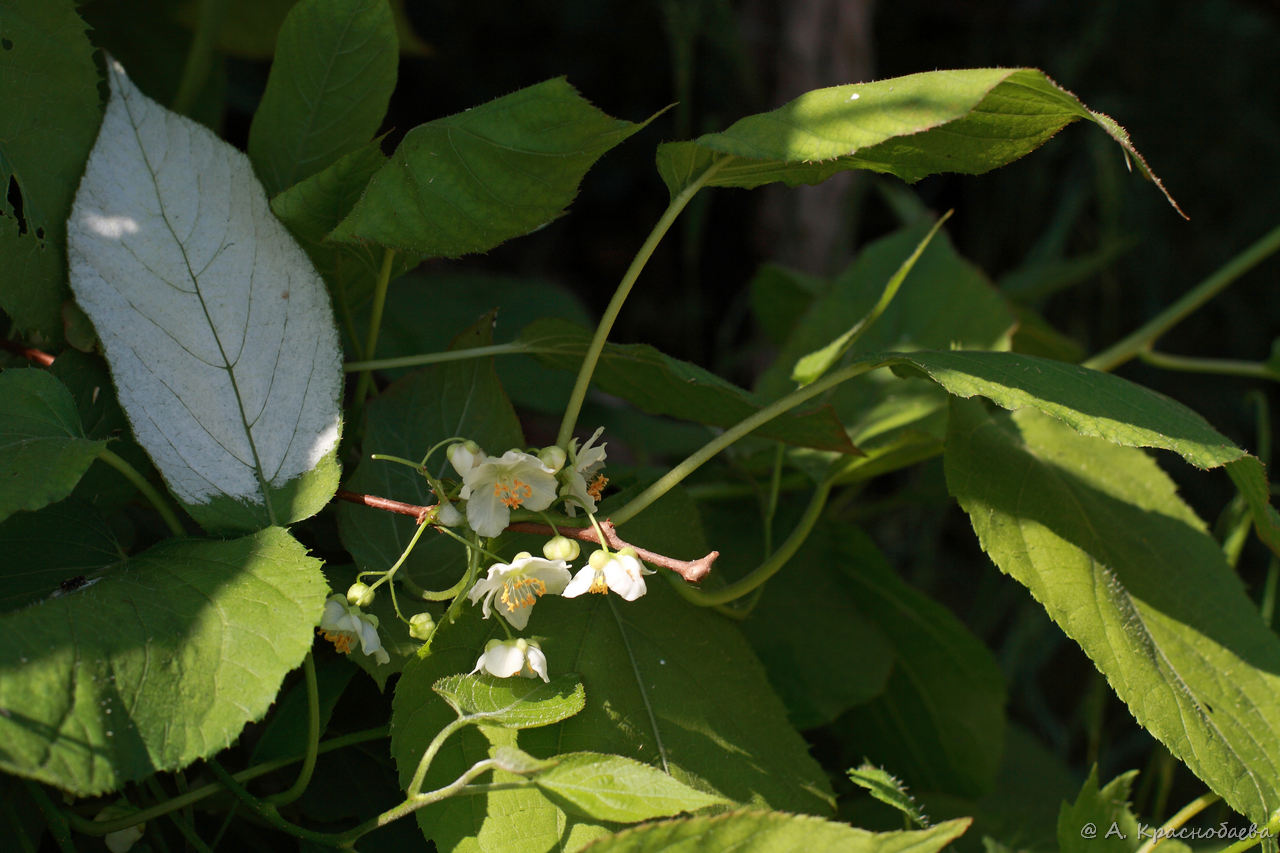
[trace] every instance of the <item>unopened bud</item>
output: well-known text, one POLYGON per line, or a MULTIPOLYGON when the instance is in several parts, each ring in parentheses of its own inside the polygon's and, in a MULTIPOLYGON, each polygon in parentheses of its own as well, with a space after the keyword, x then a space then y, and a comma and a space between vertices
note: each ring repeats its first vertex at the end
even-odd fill
POLYGON ((409 627, 409 633, 415 639, 426 641, 430 636, 434 630, 435 626, 434 619, 430 613, 425 611, 416 614, 410 618, 409 627))
POLYGON ((589 556, 588 561, 590 566, 598 571, 602 571, 607 564, 612 559, 612 555, 608 552, 604 550, 597 550, 589 556))
POLYGON ((348 603, 354 606, 364 608, 369 606, 373 601, 375 597, 375 592, 371 587, 362 582, 356 582, 351 585, 347 591, 346 596, 348 603))
POLYGON ((579 543, 575 540, 558 534, 544 543, 542 551, 547 560, 559 560, 570 562, 576 559, 580 553, 579 543))
POLYGON ((566 452, 561 447, 552 445, 542 448, 537 455, 541 461, 554 472, 558 472, 562 468, 566 461, 567 457, 566 452))
POLYGON ((473 441, 468 440, 450 445, 446 451, 446 455, 452 465, 459 475, 465 475, 476 463, 483 453, 478 445, 473 441))

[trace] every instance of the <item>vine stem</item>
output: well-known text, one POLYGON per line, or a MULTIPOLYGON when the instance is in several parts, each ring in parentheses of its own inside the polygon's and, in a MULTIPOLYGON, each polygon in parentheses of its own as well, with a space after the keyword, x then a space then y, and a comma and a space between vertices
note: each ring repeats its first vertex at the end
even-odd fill
POLYGON ((696 179, 675 196, 636 254, 616 289, 598 325, 586 352, 562 419, 556 442, 559 447, 567 447, 572 434, 595 369, 609 334, 633 286, 659 243, 679 215, 701 188, 726 164, 732 160, 733 156, 725 156, 713 163, 696 179))
POLYGON ((721 451, 764 424, 837 385, 880 366, 874 362, 861 362, 848 365, 831 373, 816 381, 785 396, 763 408, 717 436, 674 467, 611 516, 614 523, 621 524, 637 515, 721 451))
POLYGON ((313 655, 309 652, 304 659, 303 666, 308 704, 308 725, 306 751, 301 769, 292 786, 285 791, 266 798, 267 802, 277 806, 294 802, 301 796, 309 784, 315 767, 318 751, 320 731, 318 685, 313 655))
POLYGON ((1190 819, 1221 799, 1216 793, 1208 792, 1189 803, 1172 816, 1139 847, 1135 853, 1148 853, 1169 834, 1186 824, 1190 819))
POLYGON ((1136 352, 1137 358, 1154 366, 1169 370, 1219 375, 1226 375, 1280 381, 1280 372, 1266 363, 1238 360, 1190 357, 1176 355, 1146 349, 1136 352))
POLYGON ((121 457, 104 447, 99 453, 97 458, 115 469, 137 488, 159 514, 171 533, 176 536, 185 535, 185 531, 178 517, 166 499, 129 463, 121 457))
MULTIPOLYGON (((376 284, 370 318, 370 323, 363 354, 366 360, 371 360, 375 354, 386 298, 395 251, 388 248, 384 250, 382 263, 376 284)), ((372 382, 372 369, 366 369, 360 372, 354 398, 355 406, 361 406, 370 389, 372 382)))
POLYGON ((355 361, 344 364, 343 369, 347 373, 400 368, 486 357, 497 355, 520 354, 553 353, 559 351, 551 348, 539 347, 520 341, 513 341, 508 343, 392 358, 355 361))
POLYGON ((1261 843, 1267 837, 1274 837, 1280 830, 1280 810, 1273 813, 1264 830, 1265 835, 1260 832, 1254 838, 1245 838, 1219 851, 1219 853, 1242 853, 1261 843))
POLYGON ((1105 372, 1110 371, 1138 355, 1142 350, 1149 349, 1156 339, 1280 248, 1280 226, 1277 226, 1130 335, 1084 362, 1084 367, 1105 372))

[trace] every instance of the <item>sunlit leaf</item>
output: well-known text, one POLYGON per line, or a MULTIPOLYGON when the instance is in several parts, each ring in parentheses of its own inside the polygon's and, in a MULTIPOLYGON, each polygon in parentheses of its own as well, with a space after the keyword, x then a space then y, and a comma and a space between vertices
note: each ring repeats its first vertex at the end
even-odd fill
POLYGON ((480 716, 489 724, 521 729, 547 725, 566 719, 582 710, 585 700, 581 682, 574 676, 559 676, 546 684, 537 679, 517 678, 499 678, 483 673, 476 675, 458 674, 441 679, 432 686, 432 690, 443 698, 461 715, 480 716))
POLYGON ((1180 500, 1170 479, 1143 452, 1082 435, 1029 407, 1011 413, 989 412, 981 403, 955 401, 945 460, 948 486, 970 517, 982 546, 1001 569, 1023 583, 1065 633, 1082 646, 1138 721, 1236 810, 1261 825, 1280 804, 1280 758, 1273 747, 1280 739, 1280 641, 1261 619, 1220 549, 1191 509, 1180 500))
POLYGON ((140 95, 117 64, 108 67, 112 95, 68 224, 72 288, 100 334, 121 402, 137 435, 175 494, 207 529, 253 529, 295 521, 315 513, 336 488, 341 370, 336 334, 324 287, 304 253, 272 215, 246 157, 202 128, 140 95))
POLYGON ((1138 771, 1123 773, 1104 786, 1098 787, 1098 767, 1094 764, 1074 803, 1062 803, 1059 813, 1057 839, 1061 853, 1085 853, 1090 850, 1105 853, 1129 853, 1141 844, 1140 825, 1129 804, 1130 790, 1138 771), (1096 837, 1082 836, 1082 829, 1091 823, 1097 832, 1096 837))
POLYGON ((232 541, 170 540, 114 568, 94 584, 0 618, 0 634, 7 638, 0 652, 0 767, 9 772, 45 782, 82 796, 101 794, 160 771, 173 771, 227 747, 246 724, 264 716, 286 673, 297 666, 310 648, 327 589, 317 562, 281 528, 272 528, 232 541))
POLYGON ((1033 69, 992 68, 925 72, 901 77, 810 91, 772 112, 745 117, 723 132, 707 134, 692 141, 661 144, 657 154, 658 169, 673 196, 715 168, 706 185, 750 188, 777 181, 790 185, 815 184, 839 172, 858 168, 892 174, 911 183, 939 171, 979 174, 1011 162, 1035 150, 1066 125, 1081 119, 1094 122, 1117 142, 1143 175, 1164 189, 1131 143, 1126 132, 1109 117, 1092 111, 1040 71, 1033 69))
POLYGON ((534 777, 534 784, 555 802, 570 811, 598 820, 627 823, 669 816, 729 802, 723 798, 691 788, 650 765, 619 756, 587 752, 561 754, 555 765, 534 777))

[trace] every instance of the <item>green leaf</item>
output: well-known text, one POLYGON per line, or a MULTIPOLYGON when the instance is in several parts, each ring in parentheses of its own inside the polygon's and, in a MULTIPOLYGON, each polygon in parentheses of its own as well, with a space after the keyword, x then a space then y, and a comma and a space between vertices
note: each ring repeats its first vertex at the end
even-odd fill
POLYGON ((853 783, 865 789, 877 800, 891 806, 902 814, 918 828, 926 828, 929 824, 928 818, 914 798, 908 793, 904 784, 882 768, 864 762, 860 767, 848 769, 848 776, 853 783))
MULTIPOLYGON (((585 687, 587 704, 581 713, 556 725, 520 732, 520 747, 536 756, 552 757, 569 747, 624 756, 656 766, 687 786, 737 802, 829 814, 831 801, 823 773, 787 720, 750 649, 733 626, 713 614, 685 603, 659 578, 650 578, 647 595, 632 603, 597 595, 572 600, 548 596, 538 602, 530 627, 540 635, 552 675, 575 669, 585 687)), ((464 803, 450 800, 419 811, 419 823, 442 849, 537 850, 554 843, 572 848, 604 832, 598 825, 571 818, 536 790, 498 791, 464 803)), ((452 710, 430 692, 429 685, 442 675, 471 670, 487 639, 502 630, 469 607, 456 622, 440 626, 427 657, 409 664, 398 683, 393 711, 393 751, 405 783, 430 739, 455 716, 452 710)), ((675 492, 618 529, 623 539, 682 558, 706 553, 692 502, 675 492)), ((491 743, 469 728, 445 744, 427 776, 427 788, 450 782, 467 767, 490 754, 491 743)))
POLYGON ((0 255, 0 306, 13 320, 18 330, 35 330, 55 341, 62 338, 61 303, 70 296, 66 283, 65 250, 66 218, 102 115, 97 88, 99 78, 85 28, 71 0, 13 0, 0 6, 0 28, 6 47, 0 51, 0 79, 7 81, 0 93, 0 255))
MULTIPOLYGON (((500 454, 510 448, 524 446, 520 424, 495 375, 492 358, 441 363, 419 370, 387 387, 367 408, 363 459, 346 485, 347 490, 381 496, 417 505, 431 505, 437 501, 424 477, 404 465, 367 458, 373 453, 390 454, 417 461, 436 443, 454 436, 469 437, 490 453, 500 454)), ((344 502, 338 507, 339 531, 343 544, 362 568, 384 571, 397 561, 417 529, 413 518, 344 502)), ((400 570, 416 584, 431 589, 447 589, 461 577, 466 568, 465 548, 445 536, 425 534, 400 570)), ((491 342, 492 318, 485 318, 454 340, 455 349, 483 346, 491 342)), ((454 474, 441 448, 428 464, 433 475, 454 474)), ((474 665, 474 656, 465 669, 474 665)))
POLYGON ((515 678, 498 678, 488 675, 457 674, 438 680, 432 687, 459 715, 482 717, 485 724, 520 729, 550 725, 577 714, 585 706, 585 695, 580 681, 572 675, 558 676, 547 684, 537 679, 515 678))
POLYGON ((103 570, 124 559, 125 555, 112 527, 92 506, 73 497, 32 512, 17 513, 0 524, 0 552, 6 556, 0 564, 0 581, 4 584, 0 597, 0 613, 15 610, 41 599, 60 594, 62 584, 76 586, 78 577, 90 582, 103 570))
POLYGON ((765 263, 758 269, 749 284, 751 310, 753 317, 773 344, 780 346, 786 341, 811 303, 829 287, 829 281, 772 263, 765 263))
POLYGON ((998 771, 1005 724, 1004 715, 1005 692, 1002 674, 991 652, 946 608, 902 581, 869 538, 857 528, 844 528, 835 562, 842 570, 861 614, 887 637, 895 659, 884 693, 868 704, 855 708, 841 720, 855 733, 858 752, 904 776, 918 790, 936 790, 978 796, 992 786, 998 771))
POLYGON ((44 371, 32 368, 0 371, 0 521, 18 510, 34 510, 68 496, 107 442, 86 437, 70 393, 55 377, 44 371))
POLYGON ((625 757, 588 752, 562 754, 555 765, 533 777, 534 784, 553 801, 567 810, 597 820, 628 823, 694 811, 708 806, 728 803, 726 799, 691 788, 652 766, 625 757))
POLYGON ((0 618, 0 634, 7 638, 0 655, 0 768, 84 796, 95 796, 160 771, 174 771, 232 744, 246 723, 262 718, 274 699, 285 674, 297 666, 310 648, 327 590, 317 562, 281 528, 270 528, 248 537, 229 541, 169 540, 111 570, 98 583, 0 618))
POLYGON ((527 234, 561 215, 576 194, 581 179, 598 158, 644 126, 611 118, 590 105, 561 77, 522 90, 458 114, 429 122, 410 131, 350 214, 330 236, 339 242, 369 242, 424 257, 454 257, 488 250, 510 239, 527 234))
MULTIPOLYGON (((969 515, 982 546, 1001 569, 1023 583, 1065 633, 1083 648, 1139 722, 1235 809, 1260 825, 1280 804, 1280 759, 1273 747, 1280 739, 1280 641, 1262 621, 1219 547, 1153 461, 1140 451, 1079 434, 1033 409, 990 413, 979 403, 955 401, 945 457, 948 487, 969 515)), ((1194 455, 1208 451, 1187 446, 1183 450, 1194 455)))
POLYGON ((280 30, 270 76, 250 129, 247 152, 269 197, 320 171, 367 143, 377 133, 395 85, 398 61, 395 26, 387 0, 303 0, 291 9, 280 30))
POLYGON ((665 143, 658 148, 657 167, 673 197, 715 165, 719 167, 706 185, 751 188, 780 180, 790 186, 818 183, 841 171, 863 169, 892 174, 910 183, 939 172, 980 174, 1020 158, 1039 147, 1063 127, 1079 119, 1091 120, 1114 138, 1143 175, 1165 190, 1129 141, 1127 133, 1110 118, 1091 111, 1039 70, 994 68, 927 72, 873 82, 810 91, 776 110, 743 118, 723 132, 708 134, 690 142, 665 143))
MULTIPOLYGON (((696 365, 673 358, 646 344, 622 345, 606 344, 592 378, 595 385, 605 392, 628 400, 647 413, 666 415, 727 428, 758 411, 764 404, 747 392, 696 365)), ((806 412, 785 414, 760 427, 754 434, 804 447, 814 447, 846 454, 857 452, 832 412, 824 406, 806 412)), ((545 318, 532 324, 520 335, 523 342, 537 349, 539 360, 565 370, 577 370, 592 335, 586 330, 566 321, 545 318)))
POLYGON ((341 424, 338 399, 342 378, 337 338, 322 282, 298 246, 273 216, 246 157, 201 127, 147 99, 129 81, 117 63, 108 68, 112 95, 69 221, 68 253, 73 291, 100 334, 120 400, 140 444, 146 448, 171 489, 197 521, 210 530, 249 530, 296 521, 314 514, 330 499, 337 484, 336 447, 341 424))
POLYGON ((790 378, 802 387, 817 380, 848 352, 885 311, 927 247, 950 214, 948 213, 937 220, 913 250, 887 280, 875 304, 848 329, 821 348, 805 355, 796 362, 790 378))
POLYGON ((968 819, 954 820, 926 830, 876 833, 813 817, 772 812, 741 811, 708 817, 696 817, 651 824, 622 832, 583 848, 590 853, 648 853, 659 849, 668 853, 693 853, 706 850, 731 850, 737 853, 770 853, 781 850, 825 853, 934 853, 962 835, 969 825, 968 819))
POLYGON ((1136 770, 1121 774, 1100 789, 1098 785, 1098 768, 1094 765, 1076 800, 1072 804, 1062 803, 1056 828, 1060 853, 1128 853, 1141 845, 1140 825, 1129 805, 1131 785, 1137 774, 1136 770), (1091 838, 1082 834, 1086 824, 1093 824, 1097 835, 1091 838))

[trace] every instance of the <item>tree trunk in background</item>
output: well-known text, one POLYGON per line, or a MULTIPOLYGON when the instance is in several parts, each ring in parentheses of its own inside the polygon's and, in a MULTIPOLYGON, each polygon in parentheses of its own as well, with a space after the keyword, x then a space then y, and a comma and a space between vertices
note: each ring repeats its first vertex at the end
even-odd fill
MULTIPOLYGON (((870 80, 873 73, 873 43, 872 22, 875 0, 793 0, 783 3, 754 0, 743 9, 743 33, 752 41, 760 76, 773 79, 773 101, 766 109, 773 109, 811 89, 870 80)), ((790 188, 780 185, 767 187, 758 208, 756 232, 762 256, 812 274, 830 274, 841 268, 849 260, 850 199, 856 173, 843 173, 816 186, 790 188)))

